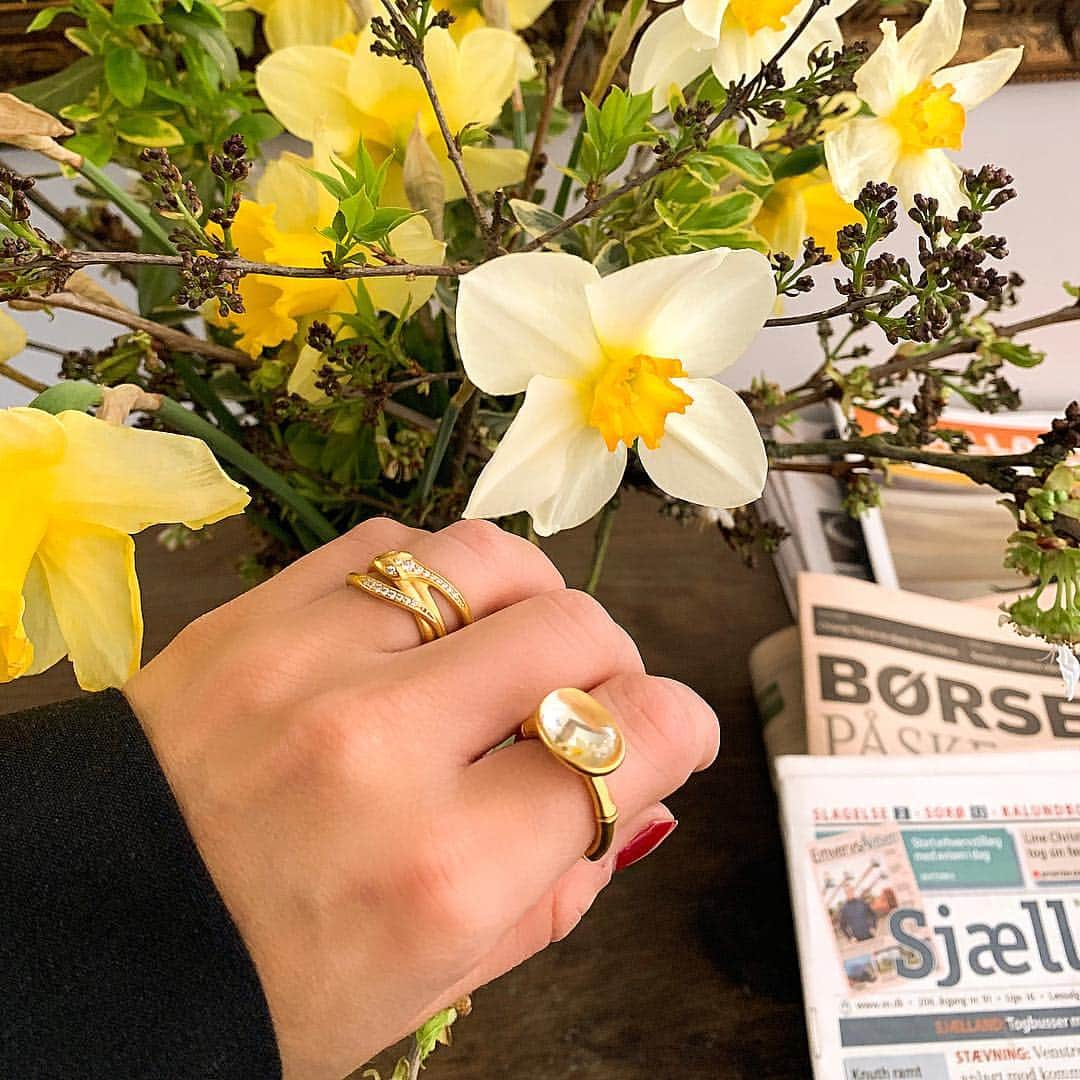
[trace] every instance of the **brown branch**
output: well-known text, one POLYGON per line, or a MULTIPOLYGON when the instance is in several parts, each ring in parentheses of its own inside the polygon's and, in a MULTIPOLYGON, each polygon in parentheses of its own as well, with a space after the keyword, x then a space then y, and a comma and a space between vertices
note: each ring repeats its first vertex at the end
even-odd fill
POLYGON ((48 385, 24 373, 4 362, 0 362, 0 375, 25 388, 39 394, 48 389, 48 385))
MULTIPOLYGON (((422 265, 399 262, 383 265, 350 266, 332 270, 325 267, 298 267, 250 260, 238 257, 224 257, 215 260, 215 265, 223 270, 237 271, 245 275, 256 274, 268 276, 307 279, 339 279, 343 280, 392 277, 451 277, 460 275, 472 267, 462 263, 450 265, 422 265)), ((184 256, 154 253, 99 251, 71 251, 62 256, 45 255, 20 265, 21 271, 43 268, 69 268, 74 270, 97 265, 145 265, 181 268, 186 264, 184 256)))
POLYGON ((407 25, 392 0, 382 0, 384 8, 396 30, 401 44, 407 48, 410 65, 417 71, 430 102, 451 162, 459 178, 463 191, 479 227, 482 236, 486 238, 491 235, 491 223, 466 172, 460 146, 455 135, 451 131, 425 60, 422 43, 407 25))
MULTIPOLYGON (((916 371, 928 364, 951 355, 975 351, 982 340, 969 335, 955 340, 942 342, 930 348, 912 353, 897 352, 887 361, 868 369, 867 378, 876 384, 916 371)), ((1007 338, 1036 329, 1052 325, 1080 320, 1080 303, 1074 303, 1048 313, 1007 325, 993 327, 997 336, 1007 338)), ((829 387, 824 386, 803 395, 789 393, 784 400, 756 413, 759 422, 767 425, 774 422, 781 416, 829 400, 831 396, 829 387)))
POLYGON ((580 0, 568 29, 562 50, 555 66, 549 71, 546 83, 544 99, 540 110, 524 179, 519 195, 521 199, 529 200, 542 171, 540 161, 556 102, 564 84, 569 67, 578 46, 596 0, 580 0))
POLYGON ((773 328, 794 326, 815 323, 853 313, 869 307, 895 300, 895 294, 891 292, 886 294, 857 298, 820 311, 795 315, 771 318, 764 323, 764 327, 773 328))
POLYGON ((118 308, 88 300, 70 293, 60 292, 35 300, 20 300, 8 303, 20 310, 35 310, 53 308, 68 310, 104 319, 136 331, 144 332, 168 347, 179 352, 194 353, 242 367, 252 367, 256 362, 241 351, 200 338, 142 317, 124 308, 118 308))

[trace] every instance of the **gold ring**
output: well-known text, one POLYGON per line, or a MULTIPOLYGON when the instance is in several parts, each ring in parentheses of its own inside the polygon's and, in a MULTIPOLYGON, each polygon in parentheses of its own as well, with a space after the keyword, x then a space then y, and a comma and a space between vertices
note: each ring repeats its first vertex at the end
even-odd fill
POLYGON ((346 578, 347 584, 410 612, 416 621, 424 643, 446 636, 449 632, 432 590, 444 596, 457 612, 463 624, 469 624, 474 620, 470 608, 462 593, 445 577, 419 561, 410 552, 397 550, 375 556, 366 573, 350 572, 346 578))
POLYGON ((625 743, 621 732, 611 713, 586 692, 573 688, 562 688, 549 693, 520 729, 521 738, 538 738, 558 761, 584 778, 593 805, 596 822, 595 837, 583 856, 590 861, 599 861, 611 847, 618 815, 617 807, 611 797, 604 777, 619 767, 625 758, 625 743))

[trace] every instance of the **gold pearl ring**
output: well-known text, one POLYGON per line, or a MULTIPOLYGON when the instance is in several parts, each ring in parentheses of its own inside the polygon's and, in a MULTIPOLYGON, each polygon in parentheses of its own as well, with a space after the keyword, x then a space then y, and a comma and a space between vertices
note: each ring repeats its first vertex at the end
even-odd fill
POLYGON ((463 624, 471 623, 473 618, 469 605, 460 591, 445 577, 421 562, 409 552, 398 550, 383 553, 372 560, 367 573, 351 572, 346 577, 347 584, 381 600, 406 610, 414 617, 424 643, 447 636, 447 625, 433 593, 441 594, 457 612, 463 624))
POLYGON ((584 778, 593 806, 596 822, 594 839, 583 856, 590 861, 598 861, 607 853, 612 844, 618 812, 604 778, 620 766, 625 758, 625 740, 612 714, 589 694, 574 688, 562 688, 549 693, 519 730, 522 738, 537 738, 560 763, 584 778))

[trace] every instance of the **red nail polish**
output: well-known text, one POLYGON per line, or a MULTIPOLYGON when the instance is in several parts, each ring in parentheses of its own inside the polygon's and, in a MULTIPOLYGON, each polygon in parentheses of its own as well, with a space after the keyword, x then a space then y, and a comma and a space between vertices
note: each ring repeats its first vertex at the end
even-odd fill
POLYGON ((674 830, 678 823, 674 818, 652 823, 637 834, 617 855, 615 866, 616 871, 624 870, 652 853, 674 830))

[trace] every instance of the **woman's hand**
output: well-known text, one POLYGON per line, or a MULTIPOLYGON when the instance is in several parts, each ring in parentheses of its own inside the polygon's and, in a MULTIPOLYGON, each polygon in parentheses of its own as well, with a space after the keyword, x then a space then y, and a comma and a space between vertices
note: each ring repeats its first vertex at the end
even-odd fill
POLYGON ((634 644, 593 598, 565 588, 558 571, 536 547, 485 522, 465 522, 431 535, 382 519, 367 522, 252 591, 193 623, 124 689, 148 734, 198 847, 251 953, 269 1002, 287 1080, 336 1080, 414 1028, 431 1014, 569 933, 610 878, 618 851, 672 816, 659 802, 717 754, 716 716, 698 696, 679 683, 646 675, 634 644), (589 690, 616 715, 628 744, 626 761, 608 780, 621 815, 613 852, 596 864, 581 859, 594 834, 594 817, 585 785, 534 740, 486 754, 515 731, 548 692, 563 685, 589 690), (408 613, 344 586, 346 572, 366 569, 374 554, 404 548, 452 580, 469 600, 478 621, 424 647, 408 613))

